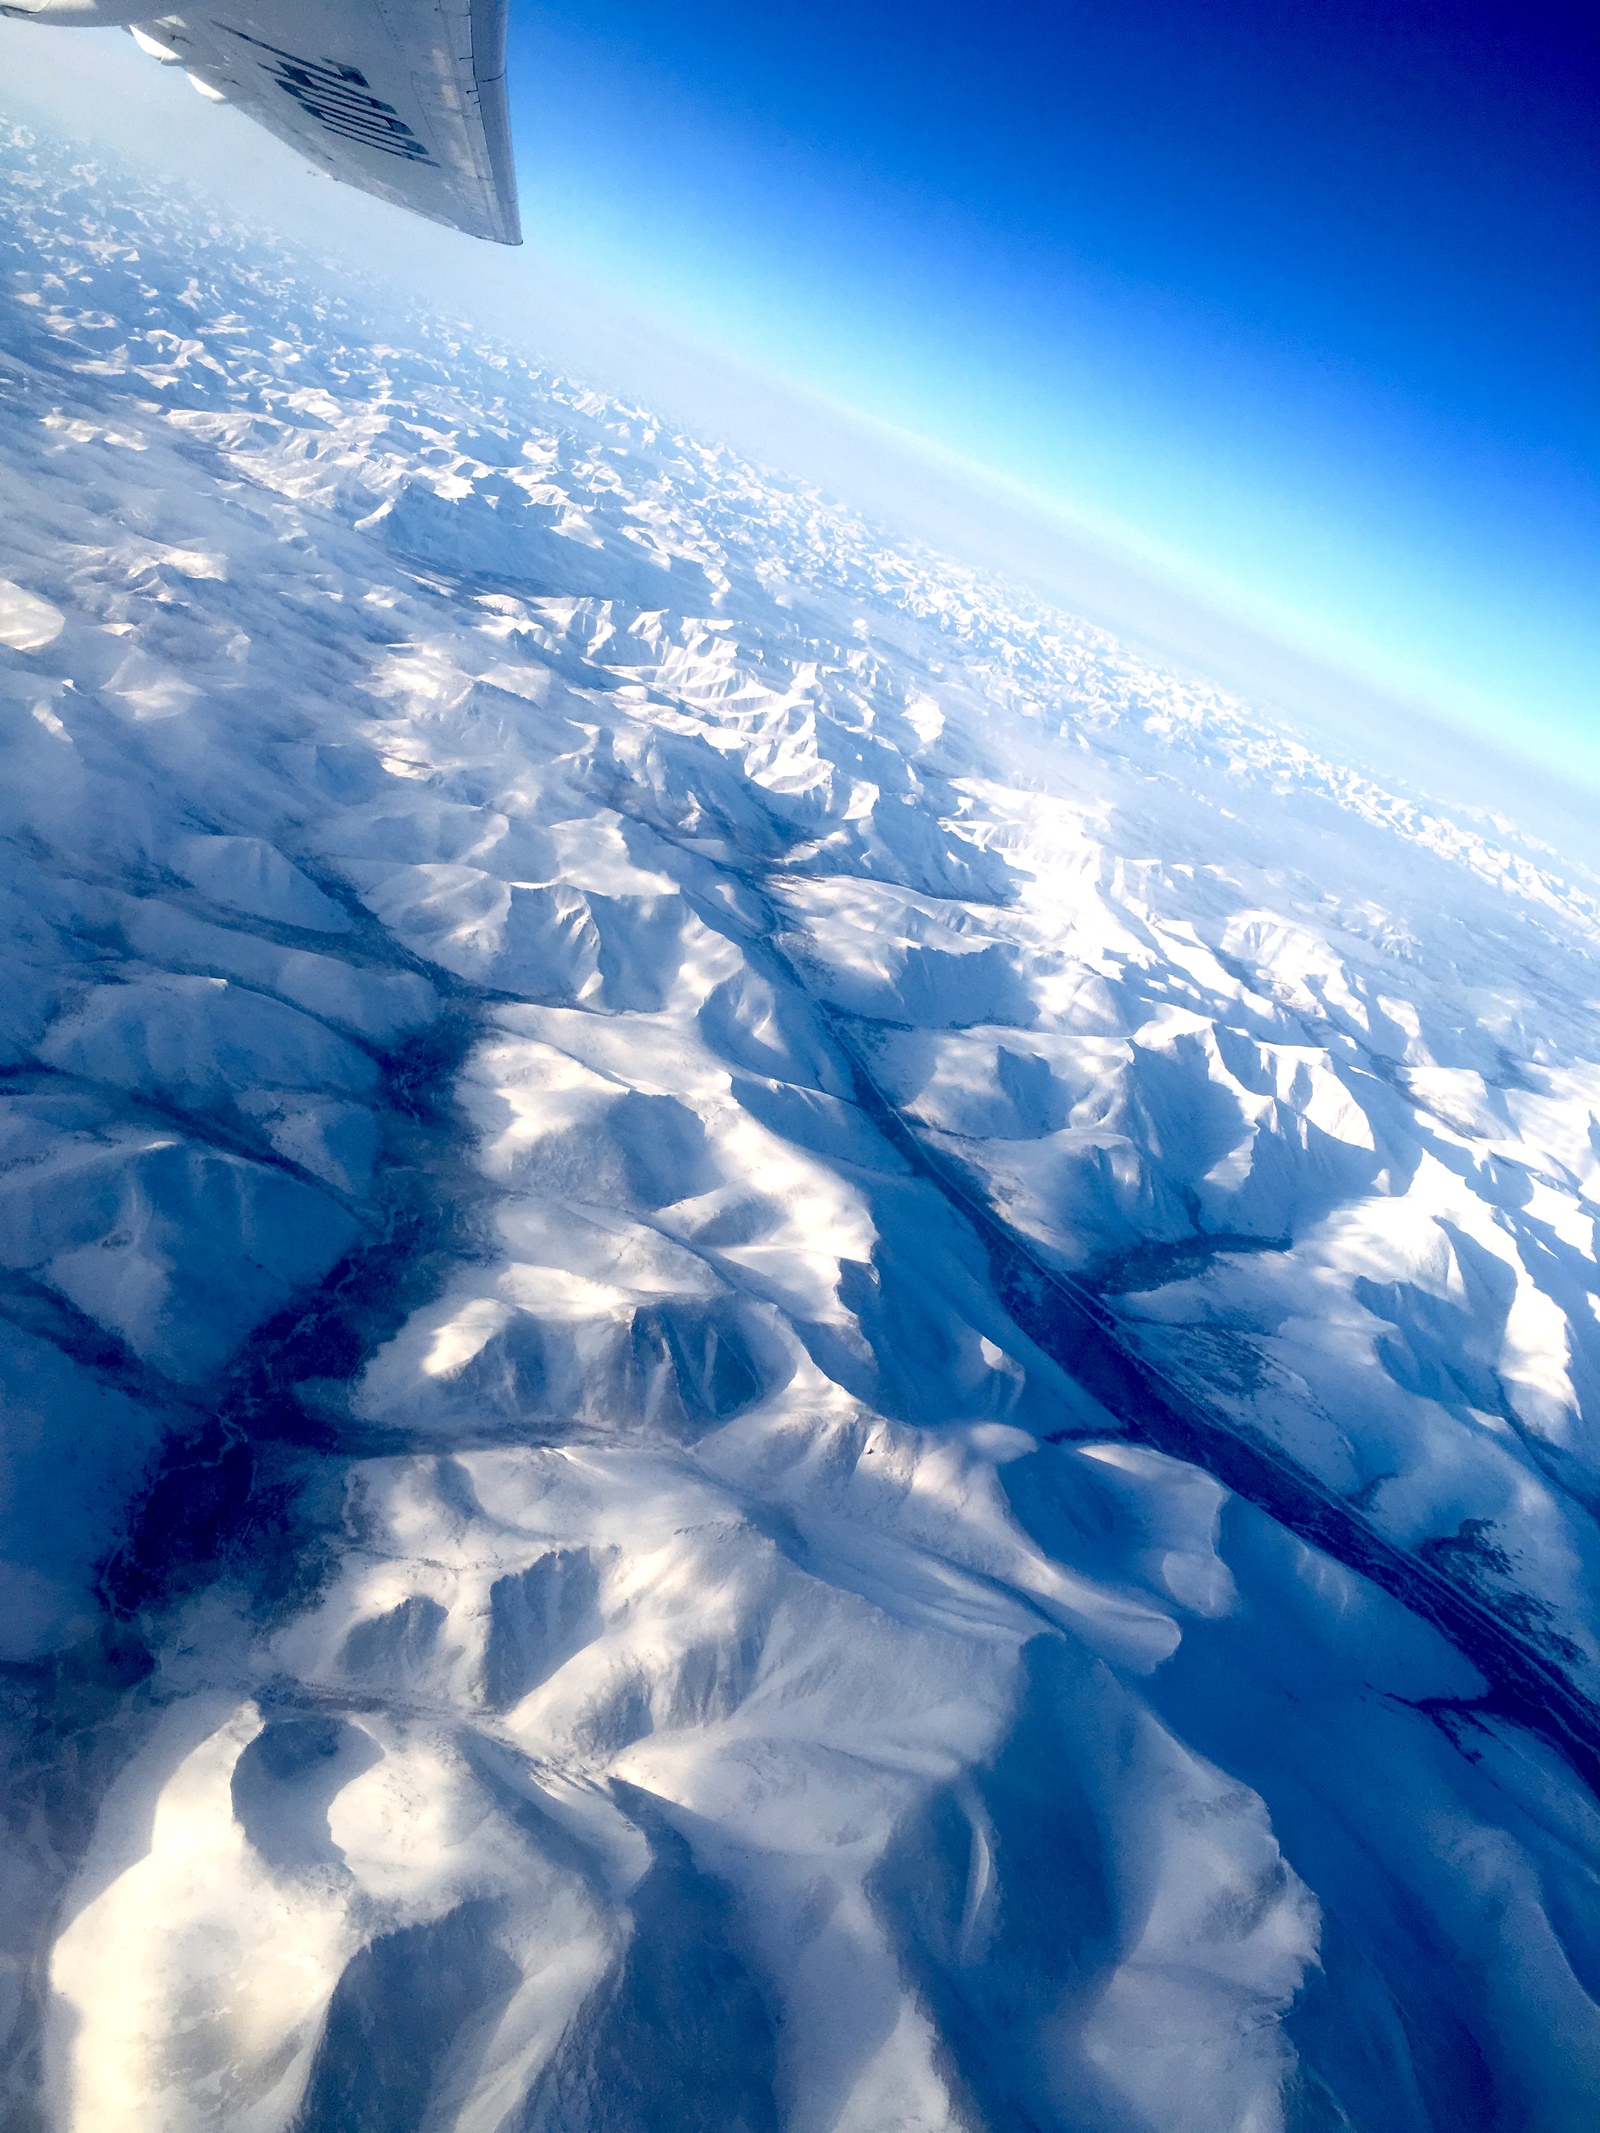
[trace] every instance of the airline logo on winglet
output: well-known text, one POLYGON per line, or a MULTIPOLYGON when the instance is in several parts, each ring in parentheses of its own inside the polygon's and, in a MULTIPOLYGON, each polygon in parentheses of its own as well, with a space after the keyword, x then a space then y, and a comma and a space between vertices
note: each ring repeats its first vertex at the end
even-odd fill
POLYGON ((299 107, 337 137, 407 161, 438 167, 420 139, 396 113, 393 106, 374 95, 365 76, 357 68, 333 62, 307 60, 224 25, 232 35, 274 56, 257 63, 299 107))

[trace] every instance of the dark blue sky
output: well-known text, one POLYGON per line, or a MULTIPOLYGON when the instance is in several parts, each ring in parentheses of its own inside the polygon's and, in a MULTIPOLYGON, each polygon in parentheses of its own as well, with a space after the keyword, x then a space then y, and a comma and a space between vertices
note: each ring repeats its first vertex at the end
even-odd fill
POLYGON ((607 289, 730 351, 971 456, 1306 647, 1482 723, 1600 743, 1600 11, 1344 0, 1022 6, 866 1, 514 0, 512 67, 526 220, 537 239, 607 289))

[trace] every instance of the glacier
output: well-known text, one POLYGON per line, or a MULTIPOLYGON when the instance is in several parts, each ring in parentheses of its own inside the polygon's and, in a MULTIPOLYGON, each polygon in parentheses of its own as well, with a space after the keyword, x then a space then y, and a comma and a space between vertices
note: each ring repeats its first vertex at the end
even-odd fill
POLYGON ((0 2126, 14 2133, 1392 2133, 1572 2133, 1600 2110, 1600 876, 1498 813, 1439 801, 907 534, 74 145, 3 126, 0 1156, 4 1810, 0 2126))

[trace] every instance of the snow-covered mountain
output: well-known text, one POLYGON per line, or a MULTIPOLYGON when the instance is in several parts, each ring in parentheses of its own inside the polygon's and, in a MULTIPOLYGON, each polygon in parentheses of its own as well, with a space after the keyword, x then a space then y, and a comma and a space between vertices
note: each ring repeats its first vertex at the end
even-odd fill
POLYGON ((1235 2133, 1579 2128, 1600 2109, 1600 1440, 1600 882, 1534 840, 1321 756, 1269 720, 769 472, 433 319, 342 293, 329 269, 15 130, 5 151, 0 397, 4 1265, 5 2127, 121 2133, 1235 2133))

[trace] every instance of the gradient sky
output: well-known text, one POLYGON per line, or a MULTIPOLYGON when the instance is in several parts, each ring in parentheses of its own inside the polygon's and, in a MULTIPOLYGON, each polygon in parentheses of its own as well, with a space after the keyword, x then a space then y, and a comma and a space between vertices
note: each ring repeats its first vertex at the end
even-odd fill
POLYGON ((880 0, 513 0, 511 68, 525 219, 537 243, 610 292, 696 336, 980 462, 1301 647, 1600 778, 1600 10, 1393 0, 1140 0, 1139 6, 880 0))

